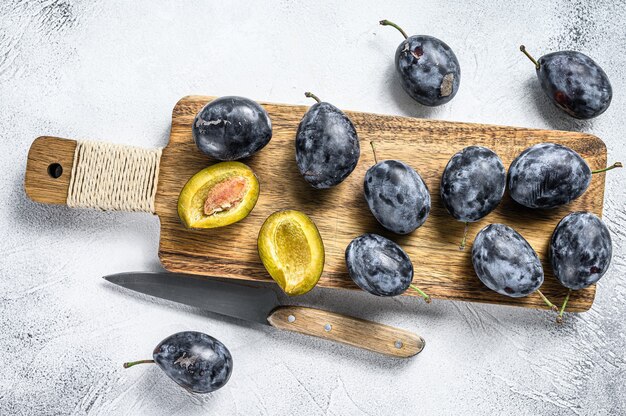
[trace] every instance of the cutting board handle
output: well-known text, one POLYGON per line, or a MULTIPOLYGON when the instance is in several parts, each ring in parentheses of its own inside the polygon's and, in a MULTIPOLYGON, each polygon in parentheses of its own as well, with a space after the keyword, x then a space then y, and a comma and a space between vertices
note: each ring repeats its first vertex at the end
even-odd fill
POLYGON ((155 212, 154 203, 158 180, 161 149, 149 149, 92 141, 79 141, 54 137, 43 136, 36 139, 31 145, 28 156, 25 178, 25 192, 33 201, 51 204, 62 204, 79 208, 91 208, 105 210, 155 212))

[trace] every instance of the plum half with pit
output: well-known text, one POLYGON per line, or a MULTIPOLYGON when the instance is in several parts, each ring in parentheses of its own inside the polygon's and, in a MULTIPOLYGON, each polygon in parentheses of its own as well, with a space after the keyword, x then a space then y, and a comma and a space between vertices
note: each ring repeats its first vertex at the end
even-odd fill
POLYGON ((449 102, 457 93, 460 83, 461 70, 457 57, 449 46, 441 40, 432 36, 422 35, 409 36, 397 25, 387 20, 381 20, 380 25, 391 26, 399 30, 405 39, 396 49, 395 58, 395 64, 403 89, 417 102, 426 106, 438 106, 449 102))
POLYGON ((558 320, 561 321, 571 290, 581 290, 599 281, 605 274, 611 262, 612 252, 612 243, 609 230, 600 218, 589 212, 574 212, 563 218, 556 227, 550 240, 549 253, 550 260, 555 276, 562 285, 570 289, 561 309, 558 320))
POLYGON ((525 46, 521 45, 520 49, 535 65, 536 73, 543 91, 554 104, 571 116, 578 119, 591 119, 601 114, 607 110, 612 100, 612 88, 607 75, 599 65, 590 57, 582 53, 574 51, 561 51, 547 54, 536 60, 526 51, 525 46))
POLYGON ((369 168, 364 179, 364 195, 370 210, 379 223, 388 230, 398 234, 407 234, 412 232, 425 222, 429 214, 431 206, 431 200, 428 188, 419 174, 412 168, 405 163, 397 160, 384 160, 369 168))
POLYGON ((154 350, 152 360, 143 360, 124 363, 124 368, 128 368, 138 364, 155 363, 176 383, 189 391, 195 393, 208 393, 217 390, 225 385, 231 376, 233 364, 232 355, 222 342, 204 333, 192 331, 186 331, 173 334, 159 343, 154 350))
POLYGON ((592 171, 586 161, 575 151, 565 146, 554 143, 539 143, 525 150, 512 161, 508 174, 508 186, 511 197, 517 202, 525 207, 547 209, 566 204, 581 196, 589 186, 592 174, 600 173, 623 165, 618 162, 607 168, 592 171))
POLYGON ((469 146, 454 154, 447 164, 441 177, 440 195, 444 206, 449 213, 457 220, 465 223, 465 230, 462 242, 459 248, 464 249, 469 223, 478 221, 494 210, 502 200, 506 183, 506 175, 504 165, 496 153, 486 147, 478 146, 469 146))
POLYGON ((355 168, 360 156, 360 148, 359 141, 355 127, 348 117, 336 107, 326 102, 322 102, 313 94, 307 91, 306 96, 314 99, 318 102, 310 107, 299 124, 296 136, 296 160, 298 168, 303 177, 315 189, 326 189, 337 185, 346 179, 355 168))
POLYGON ((229 225, 244 219, 252 210, 256 204, 259 194, 259 182, 253 171, 242 162, 221 162, 204 169, 195 174, 184 186, 179 195, 177 211, 180 219, 186 228, 199 229, 214 228, 229 225))
POLYGON ((192 126, 193 137, 196 145, 200 151, 218 160, 225 161, 231 161, 249 157, 267 145, 272 136, 272 125, 268 114, 264 108, 256 102, 244 97, 230 96, 224 96, 216 99, 208 103, 197 113, 192 126))
POLYGON ((391 240, 376 234, 366 233, 352 240, 345 250, 345 260, 350 277, 361 289, 377 296, 398 296, 412 286, 428 303, 431 298, 421 290, 411 284, 414 272, 413 265, 409 257, 401 247, 391 240))

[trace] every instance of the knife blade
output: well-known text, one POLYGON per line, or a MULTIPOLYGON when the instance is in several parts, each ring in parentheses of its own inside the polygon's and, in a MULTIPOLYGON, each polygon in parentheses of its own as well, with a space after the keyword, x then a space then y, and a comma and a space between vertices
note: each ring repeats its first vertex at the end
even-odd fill
POLYGON ((281 305, 274 291, 265 284, 258 282, 233 282, 221 279, 166 272, 129 272, 104 276, 105 280, 128 289, 151 296, 195 307, 223 315, 270 325, 276 328, 318 337, 347 344, 383 354, 404 358, 416 355, 423 350, 425 342, 420 336, 408 331, 374 322, 309 307, 281 305))

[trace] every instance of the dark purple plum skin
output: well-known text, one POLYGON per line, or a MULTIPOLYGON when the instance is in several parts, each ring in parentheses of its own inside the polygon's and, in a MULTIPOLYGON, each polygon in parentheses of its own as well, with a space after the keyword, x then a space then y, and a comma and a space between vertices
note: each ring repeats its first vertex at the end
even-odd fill
POLYGON ((461 72, 458 60, 451 48, 444 42, 434 37, 423 35, 417 35, 406 38, 398 47, 395 54, 395 61, 396 69, 400 77, 402 87, 413 99, 423 105, 430 106, 437 106, 449 102, 456 94, 459 88, 461 72))
POLYGON ((211 101, 199 111, 194 120, 192 128, 193 136, 196 146, 204 153, 216 159, 223 161, 236 160, 249 157, 268 144, 272 136, 272 125, 268 114, 262 106, 248 98, 232 96, 225 96, 211 101))
POLYGON ((598 64, 591 58, 579 52, 571 51, 561 51, 544 55, 538 60, 539 68, 536 72, 543 90, 553 103, 574 118, 583 119, 591 119, 603 113, 610 105, 612 98, 612 87, 606 74, 598 64))
POLYGON ((524 297, 536 291, 542 284, 544 280, 544 275, 541 263, 536 253, 526 240, 518 233, 510 227, 503 224, 490 224, 481 230, 477 235, 473 243, 472 252, 472 261, 476 274, 483 284, 495 292, 511 297, 524 297))
POLYGON ((296 136, 296 160, 299 171, 310 185, 317 189, 326 189, 337 185, 347 178, 355 168, 360 157, 360 145, 356 130, 349 118, 338 108, 326 102, 322 102, 314 105, 309 109, 300 122, 296 136))
POLYGON ((187 331, 174 334, 163 340, 155 349, 153 353, 153 359, 170 378, 183 387, 195 393, 207 393, 217 390, 227 383, 231 375, 233 364, 232 357, 225 345, 218 340, 206 334, 192 331, 187 331))
POLYGON ((485 147, 477 146, 469 146, 456 153, 449 161, 444 170, 441 181, 440 194, 444 206, 455 219, 465 222, 475 222, 486 216, 497 207, 503 196, 506 183, 506 174, 504 166, 500 158, 491 150, 485 147))
POLYGON ((610 234, 608 229, 601 219, 589 212, 574 212, 563 218, 556 227, 551 239, 549 251, 551 264, 555 275, 562 285, 573 290, 579 290, 587 287, 595 283, 605 274, 609 267, 612 255, 612 243, 610 234))
POLYGON ((552 143, 540 143, 525 150, 510 164, 508 175, 508 186, 511 197, 520 204, 529 208, 552 208, 566 204, 579 197, 585 192, 591 181, 591 171, 587 163, 578 153, 567 147, 552 143))
POLYGON ((412 168, 403 162, 395 160, 386 160, 377 163, 366 172, 364 183, 364 190, 365 198, 372 213, 382 226, 391 231, 398 234, 407 234, 412 232, 425 222, 429 214, 431 206, 431 198, 427 187, 420 175, 412 168))
POLYGON ((347 247, 345 253, 346 263, 350 277, 361 289, 377 296, 396 296, 406 291, 411 283, 414 271, 411 260, 402 248, 394 242, 377 234, 366 233, 356 238, 347 247))

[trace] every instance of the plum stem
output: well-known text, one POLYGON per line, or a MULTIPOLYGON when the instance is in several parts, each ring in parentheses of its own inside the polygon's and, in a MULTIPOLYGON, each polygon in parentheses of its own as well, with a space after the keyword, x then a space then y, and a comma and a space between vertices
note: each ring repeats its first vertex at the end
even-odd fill
POLYGON ((537 290, 537 292, 545 303, 547 304, 550 309, 556 312, 558 312, 558 307, 550 301, 547 298, 540 290, 537 290))
POLYGON ((464 231, 463 237, 459 246, 459 250, 463 251, 464 250, 465 250, 466 243, 468 232, 469 226, 469 222, 465 222, 464 231))
POLYGON ((387 26, 391 26, 397 29, 404 37, 406 40, 408 37, 406 33, 405 33, 403 29, 396 24, 385 19, 383 20, 379 21, 380 25, 387 26))
POLYGON ((126 362, 123 365, 124 368, 129 368, 135 365, 140 364, 146 364, 150 363, 151 364, 156 362, 153 360, 138 360, 140 361, 126 362))
POLYGON ((622 163, 620 162, 615 162, 614 164, 608 167, 601 169, 596 170, 592 170, 591 173, 594 174, 605 172, 611 170, 615 168, 619 168, 623 167, 622 163))
POLYGON ((535 66, 538 71, 540 69, 540 65, 537 60, 534 59, 527 51, 524 45, 521 45, 520 47, 520 51, 524 53, 528 58, 535 66))
POLYGON ((431 297, 428 295, 426 293, 416 286, 412 284, 410 284, 410 287, 419 293, 424 299, 426 303, 431 303, 431 297))
POLYGON ((572 290, 570 289, 569 289, 567 294, 562 305, 558 315, 556 319, 556 322, 560 324, 563 323, 563 316, 565 309, 567 303, 568 303, 572 290))
POLYGON ((309 98, 312 98, 318 102, 316 103, 320 103, 321 101, 316 95, 310 92, 305 92, 305 96, 309 98))
POLYGON ((375 161, 376 165, 378 163, 377 158, 376 150, 375 146, 374 141, 370 141, 370 144, 372 148, 375 161))

